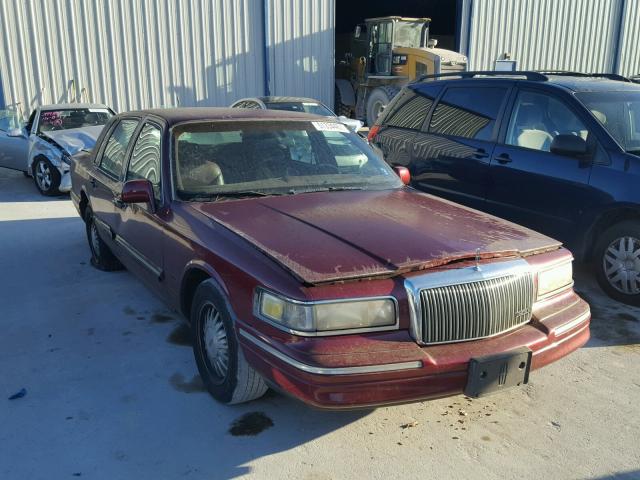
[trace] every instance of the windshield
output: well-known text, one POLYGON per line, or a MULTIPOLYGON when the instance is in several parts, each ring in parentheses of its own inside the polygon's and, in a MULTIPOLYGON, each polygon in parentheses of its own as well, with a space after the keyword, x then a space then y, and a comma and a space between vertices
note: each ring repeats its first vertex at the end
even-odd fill
POLYGON ((269 103, 265 103, 267 109, 276 110, 282 110, 314 114, 324 116, 335 116, 335 114, 322 104, 310 102, 271 102, 269 103))
POLYGON ((640 90, 636 91, 604 92, 586 92, 575 94, 622 147, 627 152, 640 155, 640 90))
POLYGON ((83 108, 79 109, 72 109, 50 110, 42 111, 39 118, 38 127, 38 133, 71 129, 105 125, 112 116, 112 112, 104 108, 83 108))
POLYGON ((362 189, 367 190, 399 188, 402 184, 391 168, 371 150, 367 143, 340 123, 328 122, 227 122, 188 124, 176 127, 174 132, 175 144, 175 179, 179 198, 186 200, 215 200, 227 197, 291 194, 305 193, 313 191, 362 189))
POLYGON ((395 26, 395 33, 394 44, 396 47, 421 48, 421 40, 422 30, 424 23, 397 22, 395 26))

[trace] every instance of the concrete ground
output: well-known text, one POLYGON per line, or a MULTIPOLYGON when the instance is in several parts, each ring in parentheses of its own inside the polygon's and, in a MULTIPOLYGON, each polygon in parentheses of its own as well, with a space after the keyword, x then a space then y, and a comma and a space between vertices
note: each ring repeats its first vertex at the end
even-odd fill
POLYGON ((350 413, 319 412, 275 393, 247 405, 223 407, 203 392, 184 327, 177 314, 169 311, 127 272, 105 273, 91 267, 83 225, 67 197, 44 199, 22 174, 0 169, 0 462, 0 479, 166 479, 281 478, 310 479, 490 479, 497 478, 640 479, 640 310, 606 299, 587 273, 578 272, 577 287, 593 308, 592 341, 578 352, 533 374, 528 387, 473 401, 460 396, 442 400, 350 413), (229 429, 241 415, 258 411, 247 427, 272 426, 253 436, 233 436, 229 429), (7 399, 24 388, 26 396, 12 400, 7 399))

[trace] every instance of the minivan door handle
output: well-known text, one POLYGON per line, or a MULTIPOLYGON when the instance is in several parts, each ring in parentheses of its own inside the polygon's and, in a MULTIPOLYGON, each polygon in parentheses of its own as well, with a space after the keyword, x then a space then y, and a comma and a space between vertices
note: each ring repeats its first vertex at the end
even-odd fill
POLYGON ((512 162, 512 160, 509 155, 510 154, 504 153, 499 155, 496 158, 497 162, 501 164, 507 164, 512 162))
POLYGON ((473 157, 476 159, 483 159, 489 157, 489 154, 483 149, 479 149, 474 152, 473 157))
POLYGON ((92 187, 92 188, 96 188, 96 179, 92 177, 90 179, 90 183, 92 187))

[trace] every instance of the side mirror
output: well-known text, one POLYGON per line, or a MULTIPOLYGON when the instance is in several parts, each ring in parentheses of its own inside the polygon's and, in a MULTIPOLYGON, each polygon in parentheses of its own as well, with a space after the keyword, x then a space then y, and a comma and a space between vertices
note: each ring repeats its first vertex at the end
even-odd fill
POLYGON ((23 130, 19 128, 14 128, 9 130, 8 129, 7 136, 10 137, 21 137, 26 138, 26 137, 23 130))
POLYGON ((586 141, 582 137, 570 134, 558 134, 553 140, 550 146, 550 151, 555 154, 567 156, 577 157, 585 155, 588 153, 588 149, 586 141))
POLYGON ((409 171, 406 167, 400 166, 396 166, 392 168, 398 176, 400 178, 404 185, 409 185, 411 180, 410 172, 409 171))
POLYGON ((354 34, 354 38, 359 38, 361 34, 361 27, 362 26, 358 25, 355 27, 354 34))
POLYGON ((120 201, 125 204, 148 203, 153 211, 155 208, 153 186, 147 179, 137 179, 135 180, 130 180, 124 183, 120 197, 120 201))

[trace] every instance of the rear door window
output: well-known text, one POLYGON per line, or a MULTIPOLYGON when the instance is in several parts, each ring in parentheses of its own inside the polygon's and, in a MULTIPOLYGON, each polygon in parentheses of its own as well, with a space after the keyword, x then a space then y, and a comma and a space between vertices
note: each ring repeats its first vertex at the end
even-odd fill
POLYGON ((487 141, 493 139, 496 121, 509 89, 505 87, 454 87, 447 90, 437 105, 429 125, 429 132, 443 135, 487 141))
POLYGON ((424 88, 420 89, 406 88, 399 93, 389 105, 387 114, 383 116, 382 125, 386 126, 418 130, 422 127, 440 89, 440 87, 436 88, 424 88))
POLYGON ((120 179, 122 175, 124 161, 128 146, 133 134, 139 124, 139 120, 127 119, 119 122, 110 135, 108 139, 101 158, 99 168, 109 175, 116 179, 120 179))

